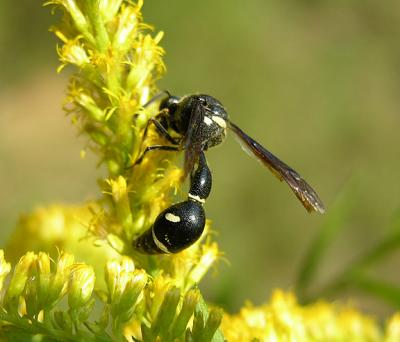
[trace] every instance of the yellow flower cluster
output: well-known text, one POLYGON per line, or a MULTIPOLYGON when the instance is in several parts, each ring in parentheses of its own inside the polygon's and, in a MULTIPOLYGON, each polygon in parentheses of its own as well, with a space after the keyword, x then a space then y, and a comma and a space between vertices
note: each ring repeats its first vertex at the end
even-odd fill
MULTIPOLYGON (((162 271, 175 280, 177 286, 186 289, 198 283, 217 258, 219 254, 217 246, 208 239, 203 238, 204 248, 199 242, 187 251, 176 256, 155 258, 141 255, 133 248, 132 241, 152 225, 158 214, 168 207, 181 186, 183 171, 172 162, 176 154, 154 152, 139 165, 131 166, 146 145, 161 143, 160 139, 151 126, 144 141, 143 132, 150 118, 158 114, 157 103, 143 107, 148 100, 157 93, 155 82, 166 71, 162 59, 164 50, 158 45, 164 33, 151 34, 151 27, 142 21, 142 1, 106 0, 87 1, 79 0, 52 0, 46 3, 55 5, 55 9, 61 9, 64 14, 62 24, 51 29, 63 44, 58 48, 61 64, 59 71, 71 64, 77 71, 71 79, 65 108, 83 132, 89 135, 91 146, 100 156, 101 160, 108 168, 108 178, 100 182, 104 198, 91 206, 92 220, 83 220, 91 235, 98 241, 106 242, 119 254, 132 256, 136 263, 151 273, 162 271)), ((205 231, 210 231, 208 223, 205 231)))
POLYGON ((88 325, 96 299, 94 293, 96 274, 92 266, 76 261, 73 255, 63 252, 54 262, 47 253, 38 253, 28 252, 21 257, 14 268, 10 281, 5 284, 5 277, 11 272, 11 265, 4 260, 4 253, 0 249, 0 287, 4 287, 1 300, 0 320, 12 325, 12 329, 30 331, 37 329, 40 333, 58 340, 75 340, 104 341, 123 340, 123 335, 129 340, 136 339, 148 341, 174 341, 184 335, 196 337, 209 335, 210 342, 222 320, 222 311, 217 309, 208 310, 202 300, 199 290, 194 288, 184 290, 176 286, 176 282, 173 278, 160 274, 152 278, 142 269, 136 269, 132 259, 124 256, 111 259, 106 263, 104 275, 106 287, 104 290, 97 289, 97 296, 101 299, 97 307, 102 310, 102 317, 100 322, 91 325, 93 337, 78 327, 84 322, 88 325), (59 304, 66 295, 68 299, 68 311, 59 311, 59 304), (108 330, 110 318, 113 324, 108 330))
MULTIPOLYGON (((74 263, 74 256, 65 253, 61 255, 56 265, 51 265, 52 262, 48 254, 41 252, 37 254, 29 252, 21 257, 15 268, 9 284, 8 284, 4 298, 4 307, 10 315, 17 313, 22 316, 34 317, 38 319, 40 314, 43 314, 43 310, 47 310, 51 308, 66 294, 67 288, 70 295, 70 301, 78 306, 85 305, 85 300, 91 296, 93 289, 93 285, 89 290, 85 290, 86 286, 80 280, 83 268, 76 271, 74 275, 69 277, 69 273, 68 268, 74 263)), ((1 262, 0 268, 10 270, 10 265, 3 259, 1 262)), ((92 284, 94 284, 94 278, 91 276, 92 284)))
POLYGON ((400 341, 400 315, 396 314, 389 320, 384 331, 373 318, 365 315, 353 308, 348 306, 320 301, 306 306, 299 305, 293 293, 286 293, 280 290, 275 290, 269 303, 256 307, 248 303, 237 315, 224 315, 221 328, 226 339, 231 342, 257 341, 270 342, 281 341, 314 342, 336 341, 341 342, 379 342, 389 342, 400 341))
MULTIPOLYGON (((77 260, 83 261, 93 266, 97 277, 97 286, 104 289, 103 274, 104 264, 109 260, 119 256, 118 250, 125 249, 117 245, 121 242, 118 237, 105 233, 110 240, 112 247, 101 240, 95 243, 88 233, 88 229, 97 218, 93 217, 92 210, 98 210, 98 204, 93 202, 81 207, 77 206, 59 206, 55 205, 45 208, 39 208, 31 214, 22 217, 12 238, 7 247, 7 255, 13 263, 17 262, 21 254, 31 250, 39 250, 49 253, 52 258, 57 258, 57 250, 55 246, 74 255, 77 260)), ((154 262, 160 272, 164 272, 176 286, 186 291, 200 282, 203 277, 214 264, 220 256, 220 252, 216 243, 204 243, 204 239, 208 240, 206 233, 204 238, 198 243, 178 254, 169 256, 159 256, 154 262)), ((142 265, 147 265, 150 261, 149 257, 136 255, 142 265)), ((3 273, 0 269, 0 281, 3 273)), ((205 230, 209 229, 208 223, 205 230)), ((99 226, 96 221, 95 227, 99 226)))
POLYGON ((154 109, 144 111, 142 107, 157 90, 154 82, 163 74, 165 67, 162 60, 163 49, 158 46, 163 34, 158 32, 154 37, 148 32, 151 27, 142 22, 141 9, 143 2, 101 0, 97 1, 69 0, 51 0, 46 3, 64 11, 63 23, 51 29, 63 44, 58 49, 61 65, 59 71, 68 65, 74 66, 78 71, 71 79, 65 110, 71 114, 82 130, 90 136, 93 148, 99 152, 103 162, 107 165, 111 176, 117 176, 122 174, 138 151, 140 139, 140 131, 147 122, 148 118, 155 114, 154 109))
MULTIPOLYGON (((121 334, 128 339, 171 341, 185 333, 186 329, 190 329, 191 336, 201 335, 204 341, 210 341, 222 319, 221 329, 226 340, 232 342, 263 341, 267 342, 292 341, 301 342, 344 341, 396 342, 400 340, 400 315, 396 314, 388 321, 384 329, 372 318, 349 306, 322 301, 304 306, 299 305, 294 295, 280 290, 275 291, 269 303, 259 307, 248 304, 236 315, 223 315, 219 309, 213 309, 207 314, 202 308, 200 291, 194 288, 183 291, 176 284, 176 279, 160 274, 151 278, 143 269, 136 269, 132 259, 125 256, 108 260, 105 269, 106 291, 97 291, 105 307, 102 317, 103 324, 107 324, 109 314, 113 320, 113 330, 116 335, 121 334)), ((76 323, 80 320, 88 318, 94 303, 93 293, 96 276, 92 267, 82 263, 75 263, 72 255, 64 253, 55 262, 49 258, 48 254, 27 252, 19 261, 15 267, 10 282, 5 287, 3 309, 0 319, 24 326, 39 326, 51 336, 66 336, 71 328, 69 319, 76 323), (52 308, 67 294, 71 316, 56 314, 58 330, 51 330, 46 319, 52 308), (25 315, 29 320, 21 320, 25 315)), ((4 279, 11 270, 10 264, 5 261, 3 251, 0 250, 0 286, 3 287, 4 279)))

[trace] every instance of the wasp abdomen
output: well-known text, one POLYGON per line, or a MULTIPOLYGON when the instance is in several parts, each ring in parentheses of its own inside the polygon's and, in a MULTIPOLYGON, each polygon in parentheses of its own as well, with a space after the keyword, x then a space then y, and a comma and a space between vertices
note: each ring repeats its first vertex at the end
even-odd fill
POLYGON ((190 246, 200 238, 204 230, 206 220, 203 205, 211 190, 212 181, 212 177, 203 152, 201 152, 198 159, 197 168, 192 172, 190 188, 187 200, 173 205, 161 212, 156 219, 152 227, 145 232, 134 241, 134 246, 143 253, 151 254, 172 253, 176 253, 190 246))
POLYGON ((188 198, 201 203, 205 203, 205 201, 209 195, 211 190, 212 184, 212 177, 211 172, 207 165, 204 153, 200 153, 199 158, 198 165, 196 170, 192 172, 191 179, 191 185, 189 191, 188 198))
POLYGON ((152 227, 136 240, 136 247, 143 252, 149 254, 172 253, 177 253, 191 245, 200 238, 204 230, 205 222, 205 213, 201 203, 192 200, 188 200, 171 206, 159 214, 152 227))

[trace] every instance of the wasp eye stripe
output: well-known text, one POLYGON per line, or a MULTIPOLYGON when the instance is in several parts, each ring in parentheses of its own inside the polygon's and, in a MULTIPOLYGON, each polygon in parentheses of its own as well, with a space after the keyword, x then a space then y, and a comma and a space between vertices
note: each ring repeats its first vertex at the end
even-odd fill
POLYGON ((221 127, 225 129, 227 126, 226 121, 222 118, 216 115, 214 115, 213 117, 212 115, 212 120, 216 123, 221 127))
POLYGON ((211 119, 207 116, 205 116, 203 120, 204 123, 208 126, 212 125, 213 121, 212 119, 211 119))

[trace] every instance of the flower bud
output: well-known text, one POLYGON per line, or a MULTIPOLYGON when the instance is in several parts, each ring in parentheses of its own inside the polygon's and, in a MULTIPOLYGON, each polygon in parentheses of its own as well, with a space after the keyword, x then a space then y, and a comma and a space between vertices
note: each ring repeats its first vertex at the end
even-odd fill
POLYGON ((57 263, 57 268, 55 273, 52 278, 52 285, 48 293, 49 299, 51 302, 55 301, 60 298, 64 295, 67 289, 69 272, 69 268, 74 262, 74 256, 67 253, 63 253, 60 257, 57 263))
POLYGON ((400 340, 400 313, 398 312, 399 313, 394 314, 388 322, 387 325, 386 331, 385 342, 395 342, 400 340))
POLYGON ((153 321, 156 317, 164 299, 166 294, 171 287, 171 281, 169 278, 161 276, 157 276, 152 283, 151 289, 148 291, 146 291, 146 302, 150 303, 150 316, 153 321))
POLYGON ((74 40, 68 40, 62 47, 58 49, 58 52, 61 62, 67 64, 73 64, 79 67, 82 67, 91 62, 87 54, 85 49, 80 45, 78 41, 74 40))
POLYGON ((76 264, 73 268, 70 276, 69 285, 69 290, 68 303, 71 308, 76 308, 81 307, 88 303, 91 297, 94 288, 95 280, 95 275, 93 267, 83 264, 76 264))
POLYGON ((136 305, 140 300, 143 290, 147 283, 148 276, 144 270, 135 270, 127 283, 125 290, 122 294, 118 303, 112 307, 112 314, 118 313, 122 322, 126 322, 130 320, 134 312, 136 305))
POLYGON ((127 257, 122 257, 121 260, 113 260, 107 263, 106 270, 106 281, 109 291, 111 306, 111 313, 113 317, 119 316, 120 321, 127 321, 131 318, 134 311, 135 305, 147 282, 147 274, 142 270, 134 270, 134 265, 132 260, 127 257))
POLYGON ((180 290, 175 287, 171 287, 165 295, 162 305, 161 305, 156 318, 152 325, 152 331, 156 337, 160 332, 164 332, 169 330, 172 323, 175 317, 177 308, 179 302, 180 296, 180 290))
POLYGON ((177 338, 182 335, 185 331, 187 327, 188 323, 190 319, 193 314, 195 308, 200 299, 200 295, 199 290, 189 290, 185 296, 183 302, 182 307, 178 316, 171 331, 173 332, 173 337, 177 338))
POLYGON ((211 244, 206 244, 202 246, 201 254, 200 259, 190 272, 188 277, 187 286, 189 288, 195 284, 198 284, 207 272, 217 259, 219 251, 216 243, 211 244))
POLYGON ((222 309, 217 308, 219 309, 211 309, 206 323, 202 337, 204 341, 212 341, 215 334, 222 321, 223 313, 222 309))
POLYGON ((137 30, 138 24, 138 11, 133 7, 125 7, 121 12, 119 18, 119 23, 117 31, 114 36, 113 45, 114 49, 122 54, 131 48, 132 44, 136 38, 135 30, 137 30))
POLYGON ((30 276, 31 268, 34 267, 37 256, 32 252, 28 252, 21 257, 18 263, 15 267, 13 275, 6 295, 8 299, 16 298, 21 295, 24 290, 28 277, 30 276))
POLYGON ((72 90, 71 91, 71 100, 72 100, 85 109, 90 116, 91 119, 95 121, 103 121, 105 118, 105 112, 100 108, 92 97, 81 89, 77 88, 76 88, 72 90))
POLYGON ((73 0, 51 0, 47 2, 46 1, 45 5, 54 4, 59 5, 64 7, 66 11, 70 14, 73 21, 76 27, 87 39, 93 43, 94 39, 90 31, 91 31, 90 24, 78 6, 77 2, 73 0))
POLYGON ((51 281, 52 276, 50 266, 50 256, 46 253, 40 252, 37 257, 36 263, 37 265, 37 271, 38 271, 36 288, 37 294, 37 300, 40 306, 44 307, 51 302, 49 294, 50 288, 52 288, 53 284, 51 281))
POLYGON ((4 280, 10 271, 11 269, 11 265, 5 261, 4 256, 4 251, 2 250, 0 250, 0 292, 4 284, 4 280))
POLYGON ((133 262, 130 258, 123 256, 120 260, 114 259, 110 261, 106 264, 105 274, 106 282, 110 296, 111 301, 114 301, 116 297, 119 297, 122 289, 123 292, 126 286, 127 279, 123 277, 123 274, 129 274, 133 272, 135 267, 133 262))
POLYGON ((148 34, 140 37, 139 46, 136 51, 135 58, 133 62, 134 67, 132 67, 128 75, 126 85, 127 89, 140 89, 148 85, 153 75, 153 69, 156 69, 157 72, 162 73, 166 70, 161 57, 164 53, 164 51, 158 44, 163 36, 163 32, 159 32, 155 38, 148 34))
POLYGON ((128 233, 130 228, 132 224, 132 216, 130 207, 128 194, 127 185, 125 178, 120 176, 115 180, 110 179, 108 182, 111 188, 111 192, 115 206, 117 217, 121 225, 126 233, 128 233))
POLYGON ((99 12, 102 17, 104 22, 106 23, 110 21, 116 14, 121 6, 122 0, 98 0, 98 8, 99 12))

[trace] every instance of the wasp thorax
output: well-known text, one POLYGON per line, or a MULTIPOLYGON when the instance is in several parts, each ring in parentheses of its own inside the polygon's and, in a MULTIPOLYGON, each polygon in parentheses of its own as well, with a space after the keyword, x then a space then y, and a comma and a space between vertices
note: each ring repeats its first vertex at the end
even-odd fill
POLYGON ((160 109, 167 109, 169 114, 170 127, 181 135, 185 135, 194 130, 201 132, 195 137, 200 140, 204 149, 220 144, 225 139, 228 116, 224 106, 216 99, 211 96, 202 94, 200 95, 193 95, 182 97, 181 99, 172 96, 163 101, 160 106, 160 109))
POLYGON ((204 147, 206 149, 219 144, 225 139, 227 126, 228 115, 223 105, 218 100, 211 96, 207 95, 198 95, 198 100, 203 104, 201 105, 205 108, 203 122, 203 133, 207 138, 204 147))

